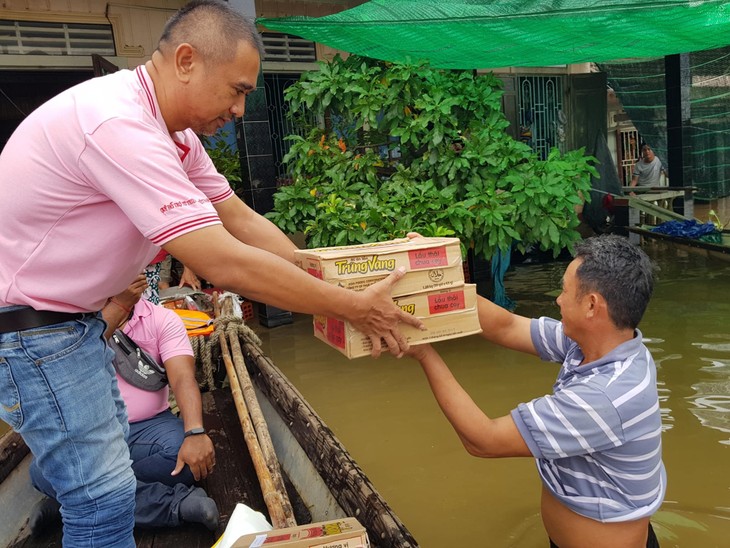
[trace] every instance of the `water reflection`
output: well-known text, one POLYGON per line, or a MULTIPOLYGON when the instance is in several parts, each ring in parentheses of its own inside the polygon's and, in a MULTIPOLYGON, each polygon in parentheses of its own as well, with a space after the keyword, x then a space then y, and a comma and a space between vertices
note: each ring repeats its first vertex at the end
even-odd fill
MULTIPOLYGON (((703 358, 703 362, 708 364, 700 369, 700 372, 709 374, 709 379, 695 383, 691 386, 697 394, 687 399, 696 406, 689 410, 697 417, 702 425, 726 433, 730 433, 730 360, 703 358)), ((717 352, 730 352, 730 342, 726 343, 716 344, 695 343, 696 347, 717 352)), ((721 444, 730 445, 730 439, 719 440, 721 444)))
POLYGON ((657 383, 659 399, 660 411, 662 422, 662 431, 665 432, 672 429, 674 425, 674 419, 669 406, 671 391, 662 378, 661 372, 663 364, 667 364, 672 361, 683 359, 680 354, 665 354, 662 345, 665 341, 661 338, 655 337, 644 337, 644 342, 654 358, 657 369, 657 383))

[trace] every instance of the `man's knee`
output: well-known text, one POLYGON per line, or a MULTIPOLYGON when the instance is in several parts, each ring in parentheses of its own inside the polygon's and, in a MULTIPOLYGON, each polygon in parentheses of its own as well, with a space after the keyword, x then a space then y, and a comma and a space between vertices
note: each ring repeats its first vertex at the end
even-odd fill
POLYGON ((75 495, 60 496, 61 509, 64 525, 64 543, 71 545, 99 545, 121 547, 134 546, 133 536, 136 481, 130 467, 109 480, 102 486, 95 486, 95 497, 75 495))

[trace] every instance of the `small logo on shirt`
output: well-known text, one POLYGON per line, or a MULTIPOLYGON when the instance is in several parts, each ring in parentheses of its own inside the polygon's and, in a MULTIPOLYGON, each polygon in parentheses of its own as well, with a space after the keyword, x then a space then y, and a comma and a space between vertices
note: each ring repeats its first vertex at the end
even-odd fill
POLYGON ((192 198, 187 200, 170 202, 164 205, 160 208, 160 212, 164 214, 165 213, 172 210, 177 208, 195 205, 197 203, 204 203, 209 202, 209 199, 196 199, 192 198))

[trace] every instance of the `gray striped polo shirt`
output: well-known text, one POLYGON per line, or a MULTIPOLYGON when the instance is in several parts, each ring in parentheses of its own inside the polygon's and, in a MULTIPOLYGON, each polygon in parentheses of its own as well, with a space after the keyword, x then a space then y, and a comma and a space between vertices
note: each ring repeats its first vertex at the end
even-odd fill
POLYGON ((544 484, 555 497, 576 513, 603 522, 629 521, 652 515, 662 503, 666 488, 666 474, 661 456, 661 422, 656 380, 656 369, 652 356, 642 342, 642 334, 638 329, 634 338, 617 347, 597 361, 581 365, 583 353, 575 342, 564 335, 562 322, 543 317, 531 321, 532 341, 542 359, 563 364, 553 388, 554 393, 520 405, 512 411, 512 416, 522 436, 535 457, 538 470, 544 484))

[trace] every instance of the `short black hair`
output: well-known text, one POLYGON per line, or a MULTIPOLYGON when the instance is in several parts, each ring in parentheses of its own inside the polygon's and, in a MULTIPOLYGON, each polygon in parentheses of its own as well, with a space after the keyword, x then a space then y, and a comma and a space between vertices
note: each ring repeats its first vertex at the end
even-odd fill
POLYGON ((627 238, 616 235, 604 235, 585 239, 575 245, 575 258, 583 260, 576 272, 580 294, 596 291, 607 301, 609 317, 618 328, 636 328, 642 318, 653 292, 655 267, 651 260, 640 247, 629 242, 627 238))
POLYGON ((226 3, 216 0, 193 0, 176 12, 166 23, 158 44, 158 49, 163 55, 169 53, 183 43, 189 43, 201 53, 205 59, 215 63, 228 61, 234 57, 239 42, 243 41, 257 50, 262 60, 265 53, 262 39, 253 21, 233 9, 226 3))

